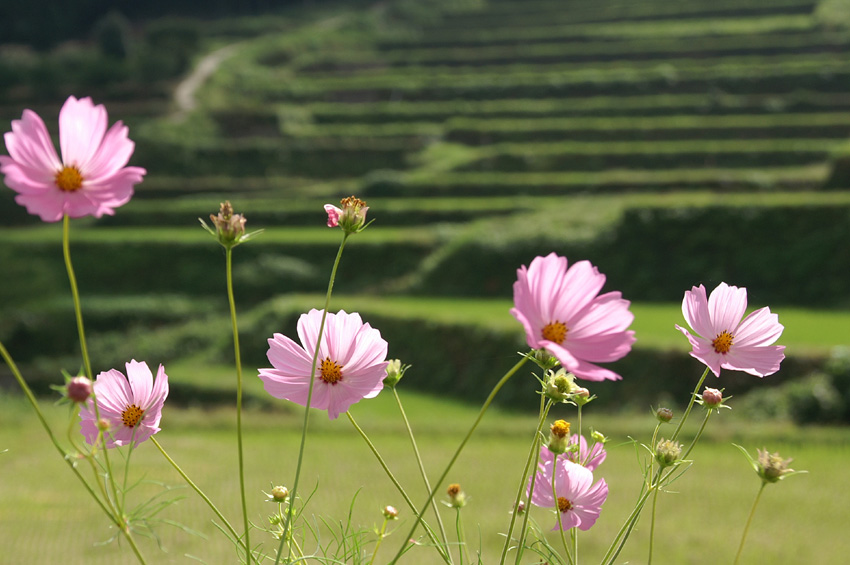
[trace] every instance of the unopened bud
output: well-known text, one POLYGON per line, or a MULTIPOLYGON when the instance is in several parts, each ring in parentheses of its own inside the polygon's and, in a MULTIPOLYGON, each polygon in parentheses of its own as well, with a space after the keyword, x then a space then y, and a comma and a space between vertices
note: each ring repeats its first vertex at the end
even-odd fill
POLYGON ((704 405, 710 407, 714 407, 718 406, 722 403, 723 399, 722 393, 720 390, 712 388, 705 388, 702 394, 702 398, 704 405))
POLYGON ((673 417, 673 411, 670 409, 665 407, 661 407, 656 410, 655 415, 659 422, 666 423, 670 422, 673 417))
POLYGON ((563 420, 556 420, 551 426, 549 440, 547 446, 550 451, 556 454, 565 453, 569 447, 569 440, 570 424, 563 420))
POLYGON ((535 363, 544 370, 550 370, 560 364, 559 360, 544 349, 538 349, 533 351, 532 357, 535 363))
POLYGON ((86 376, 78 376, 70 379, 66 386, 67 397, 74 402, 80 403, 84 402, 89 398, 93 391, 92 383, 86 376))
POLYGON ((398 382, 402 379, 406 370, 410 368, 410 365, 403 365, 399 359, 389 360, 386 370, 387 375, 383 382, 385 386, 392 388, 396 386, 398 382))
POLYGON ((393 519, 397 519, 399 512, 395 507, 389 505, 383 508, 382 515, 388 520, 393 519))
POLYGON ((655 459, 662 468, 668 467, 674 464, 678 460, 681 455, 682 447, 680 443, 674 441, 662 439, 658 443, 656 447, 655 459))
POLYGON ((605 435, 598 431, 592 431, 591 433, 591 437, 595 442, 603 444, 603 445, 609 441, 609 440, 605 435))
POLYGON ((460 508, 466 505, 466 495, 461 489, 460 484, 454 483, 449 485, 447 492, 449 499, 449 506, 456 508, 460 508))
POLYGON ((271 495, 274 501, 279 502, 284 502, 288 498, 289 494, 289 490, 284 486, 276 486, 271 490, 271 495))
POLYGON ((97 421, 97 427, 100 431, 105 432, 109 430, 110 426, 110 424, 108 420, 102 418, 97 421))

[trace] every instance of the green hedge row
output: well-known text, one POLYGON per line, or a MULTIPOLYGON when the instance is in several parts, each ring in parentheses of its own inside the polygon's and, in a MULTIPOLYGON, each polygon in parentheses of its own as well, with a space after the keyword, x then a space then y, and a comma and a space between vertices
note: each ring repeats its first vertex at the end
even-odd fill
POLYGON ((505 295, 515 279, 515 273, 504 271, 504 264, 527 264, 534 256, 555 251, 565 256, 588 258, 608 276, 609 286, 622 290, 627 298, 645 301, 677 301, 690 286, 702 283, 712 287, 722 281, 751 288, 754 302, 825 307, 850 307, 850 279, 847 275, 847 259, 850 255, 850 206, 709 206, 697 208, 654 208, 630 209, 604 234, 584 240, 559 237, 561 223, 571 224, 569 208, 547 225, 539 215, 481 228, 467 238, 454 240, 432 258, 414 280, 410 291, 416 294, 468 296, 485 294, 505 295))
POLYGON ((525 119, 582 116, 617 117, 622 116, 645 117, 666 117, 672 114, 697 114, 709 116, 759 116, 776 112, 820 113, 825 112, 847 112, 850 108, 850 93, 824 93, 802 90, 781 94, 734 95, 712 91, 700 93, 620 96, 578 97, 531 99, 461 100, 406 102, 377 102, 369 104, 325 103, 314 103, 307 105, 313 120, 318 124, 355 123, 359 124, 411 122, 439 122, 455 117, 494 119, 520 118, 525 119))

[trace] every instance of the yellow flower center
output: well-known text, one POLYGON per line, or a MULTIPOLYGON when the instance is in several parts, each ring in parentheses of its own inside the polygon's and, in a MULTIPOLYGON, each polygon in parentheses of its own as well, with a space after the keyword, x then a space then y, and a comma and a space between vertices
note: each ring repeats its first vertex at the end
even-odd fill
POLYGON ((132 403, 131 405, 127 406, 122 413, 122 420, 124 425, 131 428, 135 427, 144 415, 144 410, 132 403))
POLYGON ((342 379, 342 370, 343 366, 338 364, 329 358, 325 358, 321 363, 320 368, 320 378, 327 383, 333 385, 342 379))
POLYGON ((557 502, 558 508, 561 513, 566 513, 573 508, 572 502, 567 499, 563 497, 558 497, 557 502))
POLYGON ((725 330, 717 336, 712 342, 715 352, 723 354, 727 353, 731 348, 733 344, 733 336, 729 332, 725 330))
POLYGON ((561 344, 566 338, 568 330, 565 324, 559 321, 549 322, 543 329, 542 334, 543 339, 556 343, 561 344))
POLYGON ((556 436, 561 438, 565 437, 569 434, 570 430, 570 424, 563 420, 556 420, 550 428, 551 433, 556 436))
POLYGON ((83 180, 83 178, 80 172, 76 167, 70 166, 65 166, 61 171, 56 174, 55 179, 55 183, 60 190, 68 192, 72 192, 81 188, 83 180))

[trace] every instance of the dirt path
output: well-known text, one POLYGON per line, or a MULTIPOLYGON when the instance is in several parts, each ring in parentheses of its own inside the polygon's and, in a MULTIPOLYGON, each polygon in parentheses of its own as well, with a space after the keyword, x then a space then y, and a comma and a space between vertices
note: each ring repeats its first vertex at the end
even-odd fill
POLYGON ((176 108, 170 117, 175 121, 181 121, 196 107, 195 92, 217 69, 223 61, 230 57, 237 50, 239 43, 234 43, 218 49, 206 55, 200 60, 191 73, 178 84, 174 92, 174 99, 176 108))

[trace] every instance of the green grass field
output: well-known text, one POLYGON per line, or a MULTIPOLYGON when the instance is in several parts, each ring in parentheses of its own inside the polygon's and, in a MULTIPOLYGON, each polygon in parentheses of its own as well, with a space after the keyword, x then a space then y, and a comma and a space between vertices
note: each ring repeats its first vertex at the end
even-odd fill
MULTIPOLYGON (((850 497, 842 486, 850 449, 845 431, 831 428, 796 428, 784 423, 750 424, 726 410, 710 424, 708 438, 694 450, 694 467, 659 500, 656 547, 659 562, 703 564, 731 563, 750 504, 760 482, 731 441, 750 448, 764 447, 795 459, 793 467, 810 472, 766 489, 752 528, 742 563, 840 563, 848 548, 844 534, 850 497)), ((0 563, 114 564, 131 561, 130 553, 112 544, 97 546, 113 533, 46 439, 31 410, 18 398, 2 397, 0 407, 0 471, 8 488, 0 489, 0 563)), ((312 417, 303 488, 318 488, 307 510, 312 519, 344 520, 354 494, 353 524, 370 530, 381 522, 380 509, 388 503, 400 508, 401 518, 376 559, 379 564, 389 559, 409 527, 411 514, 345 416, 331 423, 318 412, 312 417)), ((495 411, 489 413, 447 480, 460 483, 471 499, 462 516, 473 556, 481 547, 483 563, 496 563, 518 476, 534 426, 533 418, 495 411)), ((234 525, 239 522, 233 410, 176 409, 166 406, 159 441, 220 507, 234 525)), ((593 414, 592 405, 586 410, 585 424, 611 436, 608 459, 595 473, 608 481, 610 493, 597 526, 579 538, 582 563, 597 563, 630 508, 640 481, 636 452, 627 436, 648 442, 654 419, 648 414, 593 414)), ((249 411, 244 419, 250 520, 263 525, 272 507, 263 501, 272 484, 291 484, 300 434, 301 411, 280 400, 273 411, 249 411)), ((234 563, 232 548, 211 522, 212 515, 194 493, 184 488, 171 493, 184 498, 161 517, 179 522, 205 536, 191 535, 165 524, 157 528, 166 553, 145 539, 141 547, 151 563, 234 563)), ((476 409, 447 400, 409 394, 400 392, 433 480, 475 416, 476 409)), ((416 501, 424 501, 421 483, 391 394, 381 394, 377 399, 356 405, 351 410, 416 501)), ((181 480, 149 442, 133 454, 133 476, 180 487, 181 480)), ((649 521, 643 520, 617 563, 645 563, 649 521)), ((416 564, 438 563, 433 551, 424 546, 415 548, 402 562, 416 564)), ((67 411, 44 404, 51 421, 61 430, 67 411)), ((531 515, 548 531, 553 517, 536 508, 531 515)), ((255 531, 252 540, 268 547, 274 542, 255 531)), ((555 416, 575 420, 573 411, 562 409, 555 416)), ((444 521, 453 525, 453 511, 443 508, 444 521)), ((172 380, 182 378, 181 370, 170 370, 172 380)))

